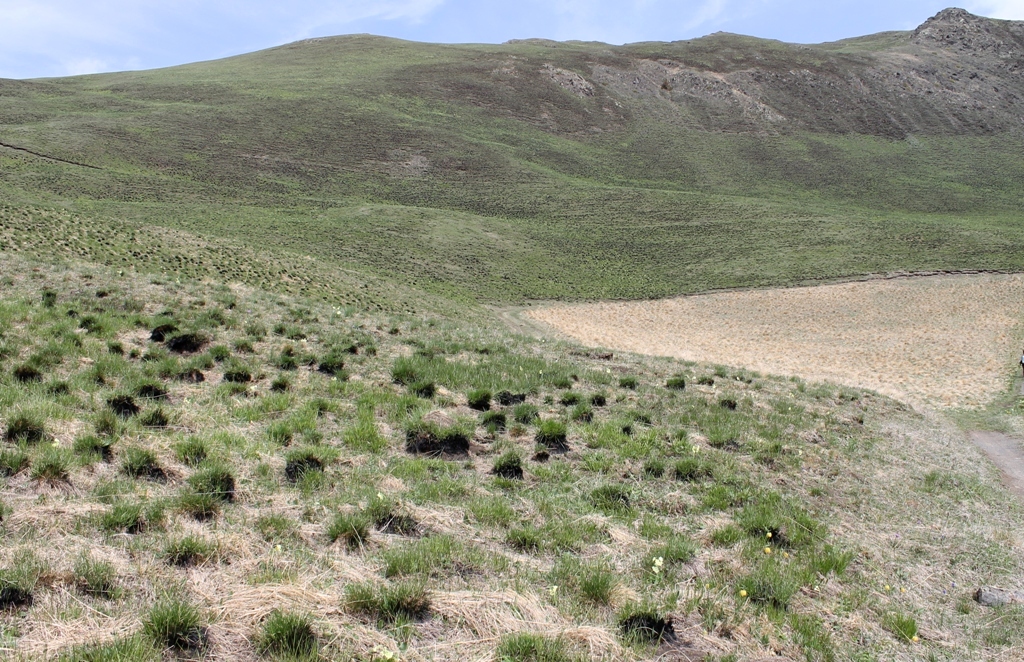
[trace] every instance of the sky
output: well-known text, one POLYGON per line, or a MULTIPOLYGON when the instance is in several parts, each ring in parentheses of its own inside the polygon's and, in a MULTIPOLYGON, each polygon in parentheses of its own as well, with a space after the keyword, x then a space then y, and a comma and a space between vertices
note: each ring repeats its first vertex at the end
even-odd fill
MULTIPOLYGON (((884 31, 911 29, 958 0, 378 0, 101 0, 0 0, 0 78, 32 78, 154 68, 236 55, 311 37, 364 33, 437 43, 498 43, 517 38, 574 39, 618 44, 640 41, 688 39, 723 31, 800 43, 816 43, 884 31)), ((1024 20, 1024 0, 959 0, 959 7, 990 17, 1024 20)))

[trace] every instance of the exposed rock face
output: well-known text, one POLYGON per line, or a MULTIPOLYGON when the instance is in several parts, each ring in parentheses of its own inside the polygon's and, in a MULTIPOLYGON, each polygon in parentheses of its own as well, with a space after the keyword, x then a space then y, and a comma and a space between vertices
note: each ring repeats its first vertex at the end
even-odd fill
POLYGON ((961 54, 978 57, 993 55, 1003 59, 1021 59, 1024 54, 1024 23, 1020 22, 992 20, 974 15, 962 9, 953 8, 944 10, 924 23, 914 31, 912 40, 915 44, 938 46, 956 51, 961 54))

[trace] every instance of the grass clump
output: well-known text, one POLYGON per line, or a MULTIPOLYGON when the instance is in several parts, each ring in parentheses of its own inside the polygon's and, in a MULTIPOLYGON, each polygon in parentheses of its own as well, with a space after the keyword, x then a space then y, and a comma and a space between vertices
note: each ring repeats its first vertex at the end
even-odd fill
POLYGON ((110 563, 96 560, 84 552, 76 561, 73 570, 76 586, 84 593, 92 596, 110 599, 115 599, 120 595, 121 591, 118 586, 116 569, 110 563))
POLYGON ((162 408, 158 407, 157 408, 149 410, 138 418, 139 423, 144 427, 151 428, 166 428, 171 423, 168 414, 162 408))
POLYGON ((564 422, 549 419, 542 422, 539 426, 535 438, 536 442, 550 450, 562 452, 567 451, 569 447, 567 439, 567 429, 564 422))
POLYGON ((127 419, 135 416, 140 412, 140 408, 135 402, 133 396, 123 394, 114 396, 107 400, 107 404, 110 410, 117 416, 122 419, 127 419))
POLYGON ((406 450, 411 453, 435 456, 446 455, 464 455, 468 453, 469 449, 470 434, 460 426, 443 427, 429 421, 420 421, 413 424, 406 429, 406 450))
POLYGON ((189 567, 202 564, 214 556, 215 546, 203 539, 192 535, 191 535, 169 541, 165 546, 163 552, 163 558, 168 564, 180 567, 189 567))
POLYGON ((430 594, 421 582, 402 582, 394 585, 376 585, 369 583, 352 584, 345 588, 345 604, 351 611, 364 615, 382 623, 391 624, 421 621, 429 616, 431 608, 430 594))
POLYGON ((884 628, 893 634, 901 641, 905 643, 910 643, 918 640, 919 630, 915 619, 910 615, 899 612, 889 612, 883 618, 882 623, 884 628))
POLYGON ((231 361, 226 365, 222 381, 233 384, 246 384, 252 381, 252 373, 246 365, 238 361, 231 361))
POLYGON ((432 399, 435 395, 437 391, 436 383, 428 380, 419 380, 412 383, 408 386, 409 392, 410 392, 418 397, 426 399, 432 399))
POLYGON ((13 375, 16 381, 23 384, 42 381, 42 374, 35 366, 28 364, 24 364, 17 367, 13 370, 13 375))
POLYGON ((507 425, 507 418, 505 413, 498 411, 486 411, 481 418, 481 425, 492 434, 499 431, 505 430, 507 425))
POLYGON ((142 532, 146 529, 148 524, 146 514, 141 504, 121 502, 115 505, 100 516, 100 525, 102 529, 110 533, 120 533, 137 534, 142 532))
POLYGON ((18 449, 0 449, 0 477, 9 477, 15 475, 29 466, 30 462, 28 454, 18 449))
POLYGON ((491 405, 492 395, 491 391, 484 389, 474 389, 467 394, 467 403, 470 408, 479 411, 486 411, 490 409, 491 405))
POLYGON ((150 640, 143 636, 138 635, 119 639, 112 642, 103 644, 87 644, 73 647, 71 651, 56 659, 60 662, 159 662, 161 655, 150 640))
POLYGON ((70 478, 70 463, 67 453, 62 449, 50 447, 45 449, 34 461, 31 468, 31 479, 38 481, 44 481, 52 483, 65 482, 70 478))
POLYGON ((384 575, 388 578, 401 576, 420 575, 427 576, 469 572, 480 568, 484 562, 482 555, 476 550, 468 547, 451 536, 441 535, 424 538, 398 547, 385 550, 382 556, 384 563, 384 575))
POLYGON ((592 407, 586 403, 578 403, 573 409, 570 414, 570 418, 574 421, 588 423, 593 421, 594 415, 592 407))
POLYGON ((507 479, 516 480, 522 480, 524 475, 522 464, 522 457, 518 452, 513 450, 502 454, 495 462, 492 471, 493 474, 507 479))
POLYGON ((202 468, 188 479, 188 485, 194 493, 209 495, 222 502, 233 502, 235 494, 235 479, 233 473, 226 467, 222 465, 211 465, 202 468))
POLYGON ((146 478, 154 480, 161 480, 165 478, 165 473, 161 467, 155 454, 152 450, 133 446, 125 449, 122 454, 120 472, 132 478, 146 478))
POLYGON ((715 474, 715 466, 711 461, 701 457, 686 457, 676 462, 673 468, 673 474, 675 479, 687 482, 698 482, 714 478, 715 474))
POLYGON ((330 542, 334 543, 340 540, 350 549, 363 547, 369 538, 370 517, 362 512, 341 512, 336 514, 327 528, 326 533, 330 542))
POLYGON ((613 591, 619 582, 614 568, 605 561, 582 561, 573 555, 561 555, 551 572, 551 580, 554 585, 563 586, 577 593, 584 599, 595 604, 606 605, 610 602, 613 591))
POLYGON ((630 376, 626 376, 619 379, 619 387, 624 389, 635 390, 638 388, 639 384, 638 380, 634 377, 630 376))
POLYGON ((616 484, 607 484, 594 489, 590 494, 590 500, 594 507, 607 514, 621 514, 629 511, 631 506, 631 497, 630 492, 626 487, 616 484))
POLYGON ((90 464, 99 461, 109 462, 113 458, 112 441, 108 438, 103 438, 92 435, 78 437, 74 442, 72 448, 73 452, 79 457, 82 462, 90 464))
POLYGON ((567 407, 579 404, 582 400, 582 396, 578 393, 571 391, 567 391, 560 396, 559 400, 560 404, 567 407))
POLYGON ((789 606, 791 600, 799 588, 799 581, 775 560, 771 559, 763 562, 756 568, 738 581, 737 588, 738 593, 753 603, 778 611, 785 611, 789 606))
POLYGON ((525 633, 514 633, 503 635, 496 649, 495 655, 497 662, 574 662, 579 659, 568 652, 567 645, 563 639, 547 637, 539 634, 525 633))
POLYGON ((322 473, 331 458, 331 454, 325 449, 312 447, 294 449, 288 452, 285 457, 286 461, 285 474, 287 479, 291 482, 299 482, 307 473, 322 473))
POLYGON ((143 622, 143 631, 157 646, 182 651, 196 651, 206 647, 207 635, 203 617, 199 609, 189 602, 176 598, 164 598, 150 609, 143 622))
POLYGON ((364 512, 378 529, 387 533, 402 535, 411 535, 419 532, 419 526, 415 519, 408 515, 401 512, 397 504, 389 498, 381 495, 378 498, 371 500, 364 512))
POLYGON ((10 419, 5 430, 4 439, 9 442, 14 443, 36 444, 42 442, 46 437, 45 420, 42 416, 31 413, 20 413, 10 419))
POLYGON ((199 465, 209 457, 209 448, 206 441, 198 437, 193 436, 175 444, 173 448, 176 458, 181 462, 189 466, 195 467, 199 465))
POLYGON ((677 638, 671 618, 666 618, 653 609, 632 605, 623 609, 620 613, 617 620, 620 633, 624 639, 630 642, 642 644, 653 644, 665 641, 671 642, 677 638))
POLYGON ((317 660, 320 644, 318 635, 313 625, 312 619, 307 615, 275 610, 266 617, 256 638, 256 647, 260 654, 291 660, 317 660))
POLYGON ((543 541, 543 532, 531 524, 523 527, 512 528, 506 535, 506 543, 513 549, 520 552, 534 552, 540 549, 543 541))
POLYGON ((513 411, 513 417, 516 422, 523 425, 529 425, 536 421, 539 417, 539 409, 534 405, 527 403, 521 403, 516 405, 513 411))
POLYGON ((669 378, 666 382, 666 388, 673 390, 677 390, 681 391, 685 389, 686 383, 685 375, 678 374, 669 378))

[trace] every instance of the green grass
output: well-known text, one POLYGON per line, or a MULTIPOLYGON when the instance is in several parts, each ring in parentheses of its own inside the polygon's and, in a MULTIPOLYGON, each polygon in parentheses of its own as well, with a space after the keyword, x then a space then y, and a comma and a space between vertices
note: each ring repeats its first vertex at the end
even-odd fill
POLYGON ((200 610, 190 602, 179 598, 164 598, 156 603, 148 612, 143 621, 143 631, 157 646, 182 651, 191 651, 200 650, 206 646, 207 638, 205 619, 200 610))
POLYGON ((274 610, 264 620, 256 640, 257 649, 261 654, 276 658, 292 660, 316 660, 320 645, 320 641, 311 618, 307 615, 274 610))
POLYGON ((402 582, 397 584, 377 585, 366 583, 348 585, 345 590, 345 604, 351 611, 368 616, 377 621, 389 624, 424 620, 431 612, 431 598, 424 585, 416 582, 402 582))

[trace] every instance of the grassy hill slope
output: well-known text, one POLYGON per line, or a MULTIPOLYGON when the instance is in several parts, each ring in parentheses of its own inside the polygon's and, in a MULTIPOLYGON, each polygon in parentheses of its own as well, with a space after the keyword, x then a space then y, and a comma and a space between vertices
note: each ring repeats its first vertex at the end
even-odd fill
MULTIPOLYGON (((643 298, 728 287, 794 283, 893 270, 1020 269, 1024 92, 1019 79, 1021 24, 983 19, 950 10, 913 31, 807 47, 725 34, 686 42, 625 45, 529 41, 500 45, 434 46, 366 36, 316 39, 225 60, 160 70, 46 80, 0 82, 0 156, 0 190, 14 208, 69 209, 89 224, 128 223, 194 234, 206 241, 238 242, 280 254, 306 256, 406 287, 464 301, 519 302, 527 299, 643 298)), ((49 246, 31 233, 24 248, 44 255, 49 246)))

